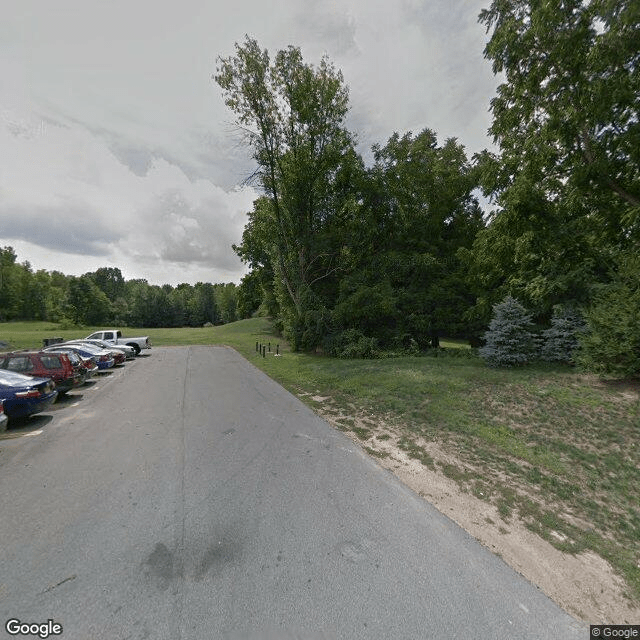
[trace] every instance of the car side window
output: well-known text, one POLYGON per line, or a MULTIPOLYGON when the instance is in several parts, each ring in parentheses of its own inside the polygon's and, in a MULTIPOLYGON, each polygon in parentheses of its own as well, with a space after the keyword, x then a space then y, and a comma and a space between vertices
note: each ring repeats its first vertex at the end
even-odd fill
POLYGON ((105 332, 104 336, 104 340, 113 340, 113 332, 105 332))
POLYGON ((7 369, 16 372, 24 372, 33 370, 34 366, 30 359, 26 357, 22 356, 18 357, 9 358, 7 364, 7 369))
POLYGON ((43 365, 47 369, 56 369, 61 368, 60 358, 56 356, 41 356, 40 359, 43 365))

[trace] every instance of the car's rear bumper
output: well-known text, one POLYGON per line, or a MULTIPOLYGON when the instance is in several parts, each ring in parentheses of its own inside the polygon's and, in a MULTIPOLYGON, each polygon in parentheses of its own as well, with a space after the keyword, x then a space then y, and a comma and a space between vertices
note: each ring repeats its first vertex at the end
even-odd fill
POLYGON ((10 419, 25 417, 44 411, 52 405, 59 393, 55 390, 45 396, 29 401, 7 399, 5 402, 5 412, 10 419))

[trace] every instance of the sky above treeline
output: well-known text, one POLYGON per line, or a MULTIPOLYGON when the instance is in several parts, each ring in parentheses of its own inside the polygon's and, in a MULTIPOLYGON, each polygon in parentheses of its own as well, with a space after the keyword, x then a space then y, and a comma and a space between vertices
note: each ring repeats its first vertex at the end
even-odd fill
POLYGON ((218 86, 211 78, 216 69, 216 57, 233 55, 235 43, 250 35, 272 54, 290 45, 300 46, 305 61, 317 64, 324 53, 342 71, 350 92, 350 111, 346 126, 357 135, 359 152, 369 161, 372 144, 384 144, 393 132, 435 130, 440 143, 455 136, 471 154, 491 146, 489 103, 498 83, 482 53, 488 37, 476 16, 490 2, 471 0, 357 0, 275 1, 157 0, 24 0, 3 3, 0 34, 0 246, 13 246, 20 262, 29 261, 33 268, 78 275, 107 266, 120 268, 125 279, 144 278, 151 283, 239 282, 246 269, 230 247, 239 241, 257 191, 241 183, 255 169, 250 150, 242 145, 218 86))

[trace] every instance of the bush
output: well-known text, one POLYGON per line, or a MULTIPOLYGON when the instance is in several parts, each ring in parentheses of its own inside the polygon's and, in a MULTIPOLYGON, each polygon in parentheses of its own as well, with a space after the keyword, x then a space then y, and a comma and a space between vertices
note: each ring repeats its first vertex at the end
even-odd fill
POLYGON ((323 349, 326 354, 334 357, 343 358, 377 358, 381 355, 378 349, 377 339, 366 336, 357 329, 348 329, 339 333, 327 337, 323 342, 323 349))
POLYGON ((493 305, 493 317, 484 338, 486 342, 485 346, 480 348, 478 352, 489 366, 515 366, 527 364, 535 354, 537 342, 530 316, 519 302, 508 295, 503 302, 493 305))

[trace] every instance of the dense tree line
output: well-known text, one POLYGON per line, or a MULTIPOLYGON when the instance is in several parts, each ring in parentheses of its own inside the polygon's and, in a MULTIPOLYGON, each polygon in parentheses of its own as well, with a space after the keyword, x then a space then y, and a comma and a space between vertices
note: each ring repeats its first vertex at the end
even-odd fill
POLYGON ((413 351, 437 346, 441 336, 464 337, 477 346, 484 342, 493 319, 494 333, 483 353, 500 363, 499 348, 512 338, 508 309, 520 309, 537 340, 525 346, 526 361, 539 351, 543 358, 582 363, 602 373, 640 375, 640 16, 640 4, 632 0, 495 0, 478 16, 489 34, 484 54, 502 80, 491 104, 493 137, 498 150, 469 156, 454 137, 440 142, 432 129, 392 134, 385 143, 373 146, 373 162, 368 167, 356 149, 356 135, 345 128, 349 94, 342 75, 325 56, 316 67, 304 61, 298 48, 291 46, 272 57, 250 37, 236 47, 234 55, 219 59, 215 79, 257 163, 253 179, 260 192, 235 251, 250 269, 239 285, 150 286, 146 281, 124 281, 118 269, 105 268, 78 278, 33 270, 6 247, 0 256, 0 313, 2 319, 29 318, 100 324, 107 320, 128 325, 177 326, 226 322, 258 312, 271 316, 296 351, 322 349, 329 354, 372 356, 382 349, 413 351), (491 202, 490 211, 482 212, 477 199, 480 192, 491 202), (570 345, 579 345, 579 357, 568 353, 570 345))
POLYGON ((167 327, 200 326, 209 323, 216 325, 236 321, 246 312, 246 304, 238 295, 238 288, 234 283, 222 284, 205 283, 153 286, 143 279, 125 280, 119 268, 105 267, 77 277, 65 275, 57 271, 33 270, 28 262, 19 263, 12 247, 0 248, 0 321, 23 320, 41 320, 72 325, 108 325, 150 327, 167 327))
POLYGON ((465 282, 465 264, 457 252, 470 247, 483 224, 480 208, 473 192, 479 182, 462 146, 453 138, 439 146, 435 133, 427 129, 417 134, 393 135, 385 145, 374 147, 375 164, 367 169, 355 149, 355 137, 344 128, 349 96, 341 74, 324 58, 318 67, 303 62, 299 49, 292 47, 278 53, 273 61, 249 37, 232 58, 222 59, 215 77, 248 140, 259 168, 255 174, 265 194, 256 201, 236 253, 251 267, 251 275, 241 284, 241 290, 251 287, 253 301, 274 316, 295 350, 321 347, 330 352, 340 351, 346 334, 365 345, 375 343, 381 347, 436 346, 440 335, 465 335, 464 313, 475 301, 465 282))
POLYGON ((251 310, 260 307, 275 319, 295 349, 367 355, 379 348, 417 349, 438 345, 439 336, 464 336, 479 345, 490 323, 494 307, 510 296, 525 306, 539 332, 554 327, 572 309, 588 321, 581 335, 582 361, 603 371, 635 373, 628 361, 640 362, 639 342, 640 222, 640 6, 631 0, 553 0, 544 4, 527 0, 495 0, 479 17, 489 35, 485 55, 503 79, 490 106, 494 120, 490 131, 499 150, 468 157, 455 138, 439 143, 433 130, 392 134, 386 144, 373 146, 374 165, 366 167, 355 146, 355 136, 344 127, 349 95, 340 72, 324 57, 318 67, 304 62, 296 46, 278 52, 273 59, 249 36, 228 58, 219 58, 215 78, 251 149, 257 166, 254 177, 263 194, 255 203, 236 253, 251 267, 238 292, 251 310), (492 203, 492 211, 483 214, 475 196, 481 191, 492 203))

